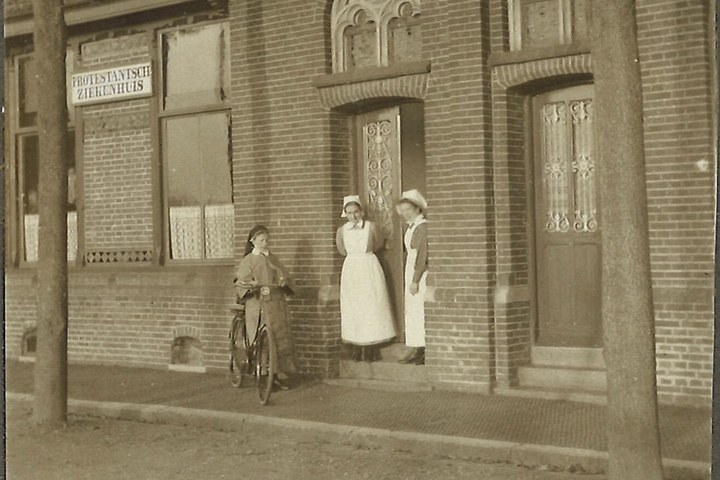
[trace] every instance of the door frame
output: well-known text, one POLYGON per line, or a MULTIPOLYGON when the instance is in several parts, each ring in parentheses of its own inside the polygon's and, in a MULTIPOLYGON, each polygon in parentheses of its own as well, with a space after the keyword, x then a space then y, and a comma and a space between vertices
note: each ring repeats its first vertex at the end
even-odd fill
MULTIPOLYGON (((528 281, 530 297, 529 307, 530 323, 530 350, 535 347, 539 328, 539 307, 538 268, 537 261, 538 257, 536 232, 537 224, 536 193, 536 181, 535 155, 538 150, 538 139, 536 133, 537 123, 536 106, 538 97, 556 91, 561 91, 572 87, 585 86, 595 87, 592 79, 581 79, 537 89, 528 92, 524 99, 524 159, 526 170, 526 227, 528 274, 528 281)), ((598 197, 597 204, 599 209, 602 191, 598 190, 598 197)), ((569 348, 585 348, 583 347, 565 347, 569 348)), ((598 219, 600 214, 598 210, 598 219)))
MULTIPOLYGON (((409 104, 421 105, 421 117, 423 124, 423 151, 425 147, 425 125, 424 102, 410 98, 384 98, 376 101, 365 103, 360 106, 347 110, 348 118, 349 151, 347 160, 350 164, 347 187, 349 192, 361 193, 360 180, 363 176, 360 170, 360 157, 363 146, 359 135, 360 119, 369 114, 387 109, 397 109, 399 121, 397 126, 398 138, 397 150, 400 161, 397 170, 399 190, 393 194, 395 202, 399 199, 404 188, 403 183, 403 115, 408 109, 403 107, 409 104)), ((405 337, 403 311, 404 313, 404 259, 403 262, 400 280, 402 284, 394 313, 397 335, 393 343, 404 343, 405 337)), ((403 244, 403 223, 399 222, 398 241, 403 244)), ((423 165, 426 166, 426 158, 423 158, 423 165)), ((426 182, 425 173, 423 173, 423 182, 426 182)), ((388 285, 389 289, 394 289, 394 285, 388 285)), ((402 252, 404 252, 404 245, 400 245, 402 252)))

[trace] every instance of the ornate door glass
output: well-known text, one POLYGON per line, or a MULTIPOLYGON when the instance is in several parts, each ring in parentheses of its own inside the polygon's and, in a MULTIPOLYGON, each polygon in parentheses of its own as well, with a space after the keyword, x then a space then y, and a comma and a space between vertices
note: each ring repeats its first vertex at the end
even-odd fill
POLYGON ((600 197, 594 140, 593 88, 589 85, 580 85, 539 95, 534 102, 537 117, 535 149, 535 218, 537 313, 537 327, 534 333, 535 345, 595 348, 602 345, 601 297, 601 244, 599 210, 600 197))
POLYGON ((597 210, 597 196, 593 139, 593 106, 591 98, 566 102, 548 103, 542 106, 543 166, 542 170, 546 213, 545 231, 553 233, 582 232, 593 232, 598 229, 597 210))
POLYGON ((393 133, 392 121, 388 119, 383 119, 365 124, 363 131, 366 165, 366 173, 369 205, 368 206, 369 213, 378 225, 386 239, 392 239, 394 231, 392 214, 393 196, 393 154, 394 150, 391 142, 397 141, 397 137, 393 133))

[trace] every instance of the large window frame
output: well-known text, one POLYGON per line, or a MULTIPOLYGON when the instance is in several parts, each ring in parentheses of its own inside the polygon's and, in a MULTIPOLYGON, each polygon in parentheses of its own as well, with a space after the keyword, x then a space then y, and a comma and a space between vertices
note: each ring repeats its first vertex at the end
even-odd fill
POLYGON ((509 35, 509 47, 510 51, 538 48, 546 48, 563 45, 567 45, 585 41, 589 38, 589 24, 591 11, 590 0, 507 0, 509 35), (528 8, 532 5, 543 5, 550 6, 554 5, 556 16, 553 21, 557 23, 556 35, 553 41, 539 46, 523 37, 528 24, 528 8))
MULTIPOLYGON (((23 91, 22 64, 33 59, 33 52, 13 55, 10 60, 12 69, 10 97, 8 103, 11 107, 12 120, 8 139, 12 146, 6 149, 13 160, 12 165, 14 170, 9 175, 13 182, 10 189, 12 224, 7 226, 11 229, 11 245, 7 245, 12 253, 5 258, 9 265, 21 267, 33 267, 37 265, 37 247, 32 248, 32 258, 28 258, 27 240, 32 239, 37 242, 37 226, 34 232, 28 232, 28 220, 37 224, 39 217, 37 213, 26 214, 25 200, 25 174, 29 160, 26 156, 27 151, 24 147, 27 142, 39 140, 39 130, 36 117, 30 122, 25 124, 22 117, 23 91)), ((82 261, 80 246, 81 232, 79 226, 81 189, 79 188, 80 172, 78 166, 79 161, 76 135, 75 112, 68 95, 68 120, 67 124, 68 146, 68 170, 73 167, 74 173, 73 181, 68 187, 73 190, 74 210, 68 210, 68 265, 81 265, 82 261)), ((74 64, 74 49, 69 46, 66 51, 67 79, 71 77, 74 64)))
MULTIPOLYGON (((200 237, 203 241, 202 258, 174 258, 172 230, 171 207, 170 162, 168 155, 171 148, 168 144, 168 126, 172 121, 194 118, 208 118, 222 114, 227 116, 227 135, 228 147, 227 156, 229 165, 230 199, 233 215, 232 221, 234 222, 234 206, 231 137, 231 107, 229 101, 229 80, 224 86, 226 90, 219 101, 193 106, 167 107, 165 99, 168 90, 164 36, 180 31, 220 25, 224 28, 225 42, 225 50, 229 49, 229 22, 225 20, 214 20, 161 29, 156 31, 160 86, 157 99, 158 133, 159 137, 162 192, 160 198, 162 214, 162 244, 163 250, 162 263, 168 265, 186 265, 227 264, 232 263, 234 254, 234 241, 230 238, 230 250, 227 255, 219 257, 208 257, 206 210, 210 205, 199 205, 201 232, 200 237)), ((229 70, 229 60, 225 66, 229 70)), ((234 231, 231 224, 230 232, 234 231)), ((227 205, 216 205, 222 207, 227 205)))

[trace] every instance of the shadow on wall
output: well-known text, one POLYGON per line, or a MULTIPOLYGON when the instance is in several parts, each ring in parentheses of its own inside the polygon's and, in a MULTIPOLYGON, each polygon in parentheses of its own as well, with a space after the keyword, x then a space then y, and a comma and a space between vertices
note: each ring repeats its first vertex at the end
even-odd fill
POLYGON ((201 341, 194 337, 183 336, 175 338, 171 347, 171 364, 176 365, 203 366, 203 355, 201 341))

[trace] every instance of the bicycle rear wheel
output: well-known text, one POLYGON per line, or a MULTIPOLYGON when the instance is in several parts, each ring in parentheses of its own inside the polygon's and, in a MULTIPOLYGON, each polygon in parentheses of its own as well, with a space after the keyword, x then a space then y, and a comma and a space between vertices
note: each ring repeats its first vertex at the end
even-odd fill
POLYGON ((260 403, 265 406, 268 403, 273 387, 275 364, 275 345, 273 339, 272 332, 266 326, 261 328, 258 334, 256 350, 256 381, 260 403))
POLYGON ((242 387, 244 378, 249 373, 248 370, 249 361, 245 338, 245 327, 243 321, 236 321, 233 330, 231 333, 230 352, 229 374, 232 387, 238 388, 242 387))

